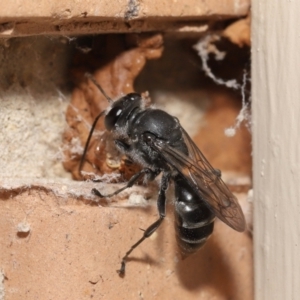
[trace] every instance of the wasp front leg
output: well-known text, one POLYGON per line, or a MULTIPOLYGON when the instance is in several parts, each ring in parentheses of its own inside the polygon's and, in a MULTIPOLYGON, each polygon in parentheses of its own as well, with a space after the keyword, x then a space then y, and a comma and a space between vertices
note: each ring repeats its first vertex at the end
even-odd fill
POLYGON ((159 173, 158 171, 154 171, 148 168, 144 168, 139 172, 132 176, 125 186, 122 188, 121 188, 110 194, 105 195, 99 192, 99 190, 95 189, 96 188, 92 189, 92 193, 97 196, 101 198, 108 198, 114 196, 127 189, 133 186, 135 182, 137 182, 142 176, 146 175, 148 179, 149 178, 154 179, 159 173))

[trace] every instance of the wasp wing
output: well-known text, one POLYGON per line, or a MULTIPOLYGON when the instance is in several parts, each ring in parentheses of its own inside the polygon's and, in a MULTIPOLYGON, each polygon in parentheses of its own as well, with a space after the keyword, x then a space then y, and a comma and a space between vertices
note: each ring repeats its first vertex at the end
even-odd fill
POLYGON ((181 127, 183 137, 188 151, 188 155, 171 146, 166 142, 158 139, 154 140, 152 145, 164 158, 169 164, 179 171, 198 192, 202 198, 206 201, 209 206, 218 218, 234 229, 241 232, 245 230, 245 221, 243 213, 237 199, 228 188, 221 178, 221 174, 219 170, 214 169, 183 128, 181 127))

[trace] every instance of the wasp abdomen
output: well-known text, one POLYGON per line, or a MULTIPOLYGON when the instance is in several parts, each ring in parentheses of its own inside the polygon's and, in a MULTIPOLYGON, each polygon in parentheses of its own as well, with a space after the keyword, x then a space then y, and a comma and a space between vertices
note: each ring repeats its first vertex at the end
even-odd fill
POLYGON ((182 256, 185 257, 193 253, 203 246, 213 231, 215 215, 214 214, 207 205, 182 176, 178 175, 174 181, 175 183, 175 224, 177 243, 180 249, 182 256))
POLYGON ((191 254, 195 252, 204 245, 208 238, 212 233, 213 231, 214 223, 213 220, 210 224, 204 225, 199 225, 199 227, 190 228, 184 227, 176 222, 176 230, 177 234, 176 235, 177 243, 180 249, 180 251, 183 257, 184 258, 191 254))

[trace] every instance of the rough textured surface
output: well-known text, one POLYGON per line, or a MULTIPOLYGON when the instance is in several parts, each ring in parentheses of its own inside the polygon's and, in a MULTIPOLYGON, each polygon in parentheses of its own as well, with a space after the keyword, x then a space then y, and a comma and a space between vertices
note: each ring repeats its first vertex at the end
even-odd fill
POLYGON ((112 1, 108 0, 102 1, 95 0, 85 1, 81 0, 77 1, 40 1, 38 5, 34 2, 30 1, 8 1, 3 4, 0 9, 0 35, 7 37, 24 35, 43 34, 57 34, 61 35, 90 34, 105 32, 128 32, 132 31, 139 32, 153 30, 179 31, 188 29, 188 26, 192 30, 199 30, 203 24, 203 20, 223 20, 246 15, 250 7, 250 0, 225 0, 201 1, 195 0, 183 1, 150 1, 130 0, 112 1))
POLYGON ((24 39, 12 39, 6 42, 0 39, 0 59, 1 63, 0 76, 0 99, 1 103, 0 116, 1 127, 0 132, 0 141, 1 145, 0 160, 1 177, 22 178, 34 177, 43 178, 64 177, 68 176, 61 164, 62 157, 61 138, 65 125, 65 111, 67 107, 70 93, 67 72, 71 49, 66 38, 29 37, 24 39))
MULTIPOLYGON (((1 71, 1 102, 11 104, 3 115, 4 145, 11 150, 4 153, 1 160, 0 226, 3 230, 0 239, 0 268, 2 276, 2 287, 8 299, 34 299, 43 295, 44 299, 84 299, 92 296, 96 299, 181 299, 194 297, 198 299, 252 299, 252 242, 248 233, 239 234, 217 220, 215 232, 204 249, 181 262, 177 254, 173 225, 171 203, 166 221, 154 238, 147 241, 133 253, 124 279, 120 279, 115 271, 120 267, 119 263, 125 252, 142 234, 139 228, 144 229, 157 218, 155 203, 157 195, 155 186, 146 191, 143 187, 135 187, 109 202, 96 203, 90 192, 91 187, 110 190, 117 188, 111 185, 69 181, 60 177, 67 176, 61 167, 62 156, 50 155, 60 153, 62 131, 65 125, 63 118, 69 93, 69 75, 66 71, 75 47, 83 51, 89 51, 79 40, 39 38, 14 39, 1 46, 1 61, 6 65, 1 71), (21 156, 14 155, 22 146, 21 156), (24 107, 31 113, 23 114, 24 107), (61 106, 59 99, 66 99, 61 106), (60 165, 59 172, 53 171, 60 165), (48 93, 55 96, 49 98, 48 93)), ((239 179, 250 174, 251 166, 249 142, 249 133, 242 128, 238 133, 238 138, 233 140, 223 136, 224 127, 233 124, 240 107, 238 96, 230 91, 215 86, 201 74, 198 57, 192 49, 195 40, 167 38, 162 59, 148 62, 135 83, 135 90, 142 92, 148 90, 153 99, 181 119, 184 126, 201 146, 203 151, 216 167, 230 171, 239 188, 239 179)), ((248 209, 245 194, 239 194, 244 211, 248 209)), ((218 69, 233 70, 222 61, 218 69)))
POLYGON ((204 1, 190 0, 185 2, 175 1, 170 2, 166 1, 154 2, 150 0, 141 1, 137 0, 128 1, 124 0, 118 1, 113 1, 107 0, 101 1, 91 0, 87 2, 82 0, 76 1, 67 0, 62 2, 55 1, 50 3, 46 1, 40 1, 40 5, 34 5, 30 0, 24 1, 8 2, 6 5, 1 7, 0 16, 7 17, 29 17, 33 16, 40 17, 54 17, 64 19, 93 17, 120 18, 147 17, 158 16, 169 17, 174 16, 178 17, 193 16, 207 16, 215 14, 230 15, 236 15, 239 13, 246 13, 249 8, 249 2, 245 0, 218 0, 204 1))
POLYGON ((252 299, 252 260, 251 239, 246 233, 242 234, 235 232, 217 220, 214 234, 202 250, 182 262, 177 255, 171 210, 162 226, 154 237, 146 241, 132 254, 125 278, 121 279, 116 272, 120 265, 120 260, 124 253, 143 234, 139 228, 145 228, 155 219, 157 214, 154 206, 124 208, 104 207, 84 204, 80 201, 70 198, 66 200, 41 191, 32 191, 21 192, 12 199, 1 199, 0 204, 1 216, 0 220, 1 232, 0 243, 1 247, 0 264, 5 276, 4 282, 6 299, 30 299, 179 299, 185 299, 193 297, 200 299, 252 299), (19 232, 19 223, 26 223, 30 229, 28 233, 19 232))

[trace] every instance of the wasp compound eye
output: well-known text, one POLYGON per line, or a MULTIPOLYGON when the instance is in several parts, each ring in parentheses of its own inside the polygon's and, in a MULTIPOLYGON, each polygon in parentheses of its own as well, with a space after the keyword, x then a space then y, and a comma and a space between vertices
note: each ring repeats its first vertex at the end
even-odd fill
POLYGON ((109 132, 110 131, 115 127, 115 125, 119 118, 122 113, 123 109, 121 107, 117 106, 115 107, 113 107, 106 116, 105 119, 105 126, 109 132))

